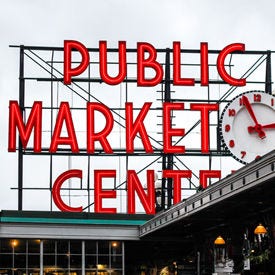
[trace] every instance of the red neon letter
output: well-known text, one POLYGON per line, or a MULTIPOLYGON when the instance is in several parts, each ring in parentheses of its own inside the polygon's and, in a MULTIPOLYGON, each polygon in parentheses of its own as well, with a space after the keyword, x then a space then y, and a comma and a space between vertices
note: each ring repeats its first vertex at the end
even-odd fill
POLYGON ((173 200, 174 204, 175 204, 181 201, 181 178, 191 178, 192 174, 193 173, 189 170, 163 170, 163 177, 168 178, 172 178, 173 180, 174 185, 173 190, 173 200))
POLYGON ((26 125, 24 124, 21 111, 19 105, 17 101, 10 101, 9 110, 9 133, 8 152, 16 152, 16 127, 18 129, 22 144, 22 148, 26 149, 28 141, 31 134, 33 128, 34 130, 34 152, 41 152, 41 142, 42 120, 42 102, 34 102, 26 125))
POLYGON ((152 153, 153 151, 150 141, 148 137, 146 129, 143 122, 149 110, 152 103, 146 102, 143 106, 135 121, 133 123, 133 104, 131 103, 126 103, 125 110, 126 108, 126 152, 129 153, 133 153, 134 151, 134 140, 138 132, 139 132, 142 142, 146 152, 148 153, 152 153))
POLYGON ((156 50, 151 44, 147 43, 138 43, 137 46, 137 85, 140 86, 154 86, 160 83, 163 78, 163 71, 162 67, 156 60, 157 54, 156 50), (155 72, 156 74, 154 78, 150 79, 146 79, 145 76, 145 68, 147 67, 151 68, 156 71, 155 72), (145 52, 149 52, 149 56, 146 60, 144 57, 145 52))
POLYGON ((185 151, 185 146, 174 146, 170 143, 172 143, 172 137, 175 136, 184 136, 186 130, 182 129, 175 129, 171 128, 171 110, 183 110, 184 108, 184 103, 169 103, 167 102, 163 104, 163 149, 164 153, 184 153, 185 151))
POLYGON ((111 112, 108 107, 102 104, 98 103, 89 103, 91 102, 87 103, 87 152, 90 153, 94 153, 95 149, 95 144, 94 146, 95 141, 99 141, 101 143, 102 147, 106 153, 113 153, 113 151, 108 141, 107 142, 107 137, 112 130, 114 122, 114 120, 111 112), (95 133, 95 111, 97 111, 101 113, 105 118, 106 122, 105 128, 101 131, 97 133, 95 133))
POLYGON ((195 104, 190 104, 191 111, 192 110, 200 111, 201 113, 201 152, 204 153, 209 153, 209 112, 213 111, 217 111, 219 107, 218 104, 197 104, 193 103, 195 104))
POLYGON ((107 68, 107 42, 105 41, 100 41, 99 44, 100 64, 100 73, 102 80, 106 83, 110 85, 116 85, 121 83, 125 78, 127 73, 126 54, 126 42, 124 41, 119 41, 119 74, 115 77, 111 77, 108 75, 107 68))
POLYGON ((220 53, 217 60, 217 68, 220 75, 224 81, 233 86, 245 86, 246 84, 246 79, 236 79, 231 76, 226 72, 225 65, 225 60, 228 54, 229 54, 235 51, 245 51, 245 45, 240 43, 233 43, 235 44, 231 44, 225 47, 220 53))
POLYGON ((219 170, 200 170, 200 185, 204 188, 206 188, 208 186, 207 179, 212 178, 219 178, 220 180, 221 176, 221 171, 219 170))
POLYGON ((209 82, 209 77, 208 60, 208 44, 204 42, 202 42, 201 45, 201 86, 208 86, 209 82))
POLYGON ((103 208, 102 205, 102 199, 107 198, 116 198, 116 191, 114 190, 103 190, 102 187, 102 178, 115 178, 116 176, 116 171, 114 170, 95 170, 94 173, 95 184, 94 189, 94 194, 95 198, 94 205, 95 213, 117 213, 116 208, 103 208))
POLYGON ((77 140, 76 136, 73 122, 68 102, 61 102, 60 107, 56 121, 55 128, 53 134, 51 143, 49 151, 52 153, 56 152, 57 148, 59 144, 65 144, 70 145, 72 152, 78 153, 79 151, 77 140), (60 137, 61 133, 63 124, 63 122, 65 122, 68 134, 68 137, 60 137))
POLYGON ((181 78, 181 47, 180 42, 173 42, 173 83, 174 85, 193 86, 195 85, 195 82, 193 78, 181 78))
POLYGON ((69 170, 63 173, 58 177, 54 183, 52 191, 52 195, 54 202, 59 209, 64 212, 82 212, 82 207, 72 207, 64 203, 64 202, 61 197, 60 191, 63 184, 67 179, 74 177, 80 178, 82 181, 82 170, 74 169, 73 170, 69 170))
POLYGON ((72 76, 76 76, 81 74, 81 73, 85 71, 85 70, 89 64, 89 53, 84 45, 77 41, 67 40, 65 40, 64 43, 64 84, 66 85, 71 84, 71 82, 72 76), (82 59, 81 63, 75 68, 71 68, 72 58, 72 51, 73 49, 77 50, 81 55, 82 59))
POLYGON ((146 212, 146 214, 155 214, 155 201, 154 174, 154 170, 148 170, 147 173, 147 186, 148 194, 146 195, 144 190, 135 171, 133 170, 128 170, 127 175, 127 184, 128 192, 127 196, 128 208, 128 213, 130 214, 134 214, 136 213, 135 206, 135 192, 137 193, 146 212))

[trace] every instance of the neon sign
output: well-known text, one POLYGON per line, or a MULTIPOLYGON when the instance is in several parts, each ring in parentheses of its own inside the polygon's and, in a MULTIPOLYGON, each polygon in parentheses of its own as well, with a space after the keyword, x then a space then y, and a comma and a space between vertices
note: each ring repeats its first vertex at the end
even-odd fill
MULTIPOLYGON (((157 55, 156 49, 150 43, 141 43, 137 43, 137 86, 155 86, 163 80, 163 70, 161 65, 156 61, 157 55), (155 76, 150 79, 146 78, 145 71, 146 68, 152 68, 155 72, 155 76), (146 59, 145 54, 149 55, 146 59)), ((64 41, 64 84, 71 84, 72 78, 73 76, 77 76, 84 72, 89 64, 90 60, 89 52, 85 46, 79 42, 75 41, 64 41), (81 54, 82 59, 78 67, 72 68, 71 55, 73 50, 77 50, 81 54)), ((124 80, 127 74, 126 41, 119 41, 119 72, 117 76, 113 77, 108 75, 107 45, 106 41, 100 41, 99 44, 100 76, 105 83, 109 85, 118 85, 124 80)), ((232 53, 238 51, 244 52, 245 48, 245 45, 240 43, 235 43, 227 46, 219 53, 217 60, 217 69, 222 79, 229 84, 233 86, 245 86, 246 80, 242 78, 237 80, 227 73, 224 63, 227 56, 232 53)), ((173 42, 173 84, 183 86, 194 86, 195 82, 194 78, 183 78, 181 75, 181 70, 180 66, 181 62, 181 47, 180 42, 173 42)), ((208 43, 201 43, 201 52, 200 56, 201 66, 201 85, 206 87, 209 83, 208 68, 208 43)))
MULTIPOLYGON (((34 101, 28 117, 25 122, 18 101, 10 101, 9 110, 9 129, 8 152, 16 152, 18 134, 23 150, 27 149, 31 135, 33 139, 32 153, 40 153, 42 149, 43 101, 34 101)), ((95 102, 87 102, 85 119, 86 123, 86 133, 85 152, 91 155, 95 154, 95 144, 99 145, 107 156, 114 154, 113 146, 109 138, 114 128, 115 119, 109 107, 103 103, 95 102), (104 119, 104 123, 98 131, 95 115, 100 114, 104 119)), ((151 144, 145 122, 151 110, 152 102, 145 102, 135 117, 134 112, 135 107, 133 102, 126 102, 124 106, 125 124, 125 154, 132 155, 135 151, 135 138, 140 137, 145 154, 154 153, 154 148, 151 144)), ((47 149, 48 153, 53 154, 57 152, 60 146, 67 146, 72 154, 77 155, 80 151, 77 133, 74 129, 76 125, 68 102, 62 101, 59 106, 49 146, 47 149)), ((157 50, 150 43, 138 42, 136 52, 136 80, 137 86, 144 87, 150 87, 158 85, 163 81, 164 75, 163 67, 157 60, 157 50), (147 76, 145 72, 149 69, 154 72, 154 75, 147 76)), ((147 214, 155 214, 155 201, 154 170, 147 170, 147 180, 146 189, 142 184, 135 170, 127 170, 127 212, 133 215, 136 211, 136 193, 147 214)), ((163 143, 162 150, 163 154, 175 154, 184 155, 186 150, 185 145, 177 145, 172 142, 173 137, 184 137, 185 133, 184 120, 181 127, 173 127, 172 120, 173 112, 184 117, 185 107, 185 102, 163 102, 161 110, 162 114, 162 137, 163 143)), ((84 73, 93 57, 86 47, 81 42, 68 40, 64 42, 64 58, 63 62, 64 84, 69 86, 74 79, 84 73), (77 67, 72 61, 73 52, 80 54, 81 59, 77 67)), ((117 85, 123 82, 127 76, 128 63, 126 42, 121 40, 118 44, 118 74, 112 77, 108 72, 107 41, 99 41, 99 72, 102 82, 108 85, 117 85)), ((103 178, 116 178, 116 170, 106 168, 101 170, 94 170, 94 211, 98 213, 116 213, 116 207, 103 207, 102 202, 105 198, 116 199, 116 190, 103 190, 102 183, 103 178)), ((210 124, 209 116, 211 112, 219 112, 219 103, 190 103, 190 112, 199 114, 201 123, 200 134, 200 154, 208 154, 210 150, 210 136, 209 132, 210 124)), ((232 86, 246 86, 246 78, 237 79, 233 77, 226 71, 225 60, 227 56, 235 52, 245 52, 245 44, 236 43, 227 46, 218 53, 216 64, 217 71, 224 82, 232 86)), ((64 172, 55 180, 52 190, 52 198, 58 208, 63 211, 78 212, 83 211, 83 206, 71 207, 64 202, 61 195, 62 186, 65 181, 71 178, 82 180, 82 169, 71 169, 64 172)), ((173 74, 172 83, 176 86, 195 86, 195 78, 182 77, 181 66, 181 42, 174 42, 172 51, 173 59, 173 74)), ((162 176, 173 180, 173 203, 178 203, 181 199, 181 180, 185 178, 192 178, 192 170, 179 170, 163 169, 162 176)), ((200 43, 200 86, 209 86, 208 43, 200 43)), ((207 178, 221 178, 221 170, 200 170, 200 183, 203 188, 207 188, 207 178)))

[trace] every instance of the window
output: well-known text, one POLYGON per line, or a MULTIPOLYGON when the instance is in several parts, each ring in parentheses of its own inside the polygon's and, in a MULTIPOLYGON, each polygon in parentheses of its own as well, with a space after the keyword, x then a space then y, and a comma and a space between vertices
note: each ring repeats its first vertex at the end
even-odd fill
POLYGON ((16 269, 23 274, 27 272, 35 275, 39 275, 39 270, 42 264, 43 266, 44 274, 50 275, 51 274, 64 275, 65 273, 73 275, 82 275, 82 267, 85 263, 85 271, 86 275, 107 275, 111 274, 116 275, 121 275, 123 266, 123 242, 117 241, 101 241, 61 240, 22 240, 0 239, 0 274, 8 273, 12 274, 12 270, 16 269), (43 263, 40 262, 41 256, 43 256, 43 263))

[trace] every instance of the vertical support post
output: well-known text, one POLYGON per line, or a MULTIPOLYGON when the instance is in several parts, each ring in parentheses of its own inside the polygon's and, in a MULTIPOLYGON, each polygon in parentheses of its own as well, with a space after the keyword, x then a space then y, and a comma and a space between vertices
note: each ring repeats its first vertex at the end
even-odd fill
POLYGON ((266 64, 266 72, 265 87, 265 91, 270 94, 272 93, 272 86, 271 69, 271 52, 269 51, 267 51, 266 64))
POLYGON ((200 257, 200 251, 197 251, 197 275, 200 275, 200 260, 201 262, 200 257))
POLYGON ((81 273, 83 275, 85 275, 85 241, 82 241, 82 258, 81 273))
MULTIPOLYGON (((166 191, 166 179, 162 177, 161 190, 161 206, 160 210, 161 210, 165 209, 165 205, 166 191)), ((162 161, 162 170, 165 170, 166 166, 166 156, 167 155, 163 154, 162 161)))
MULTIPOLYGON (((53 99, 54 91, 54 84, 53 79, 54 77, 53 72, 54 66, 53 62, 54 56, 54 51, 52 51, 51 60, 50 67, 51 65, 51 100, 50 98, 51 106, 51 111, 50 116, 51 124, 50 129, 51 133, 51 137, 53 133, 54 115, 53 113, 54 109, 54 103, 53 99)), ((50 181, 49 185, 50 189, 50 193, 52 192, 53 178, 53 156, 51 153, 50 158, 50 181)), ((54 210, 53 209, 53 198, 54 197, 50 196, 50 211, 54 210)))
POLYGON ((234 263, 233 273, 241 273, 241 270, 242 272, 244 266, 243 247, 243 243, 244 239, 243 238, 245 230, 246 229, 242 226, 236 221, 235 222, 231 222, 231 240, 232 250, 231 248, 232 254, 232 259, 234 263))
POLYGON ((122 241, 122 275, 125 275, 125 250, 124 241, 122 241))
POLYGON ((26 263, 26 275, 29 275, 28 267, 29 265, 28 261, 29 249, 29 242, 30 241, 26 240, 26 255, 25 259, 26 263))
POLYGON ((40 275, 43 275, 43 240, 40 240, 40 275))
POLYGON ((15 257, 14 245, 12 243, 12 275, 14 275, 14 273, 15 267, 14 269, 15 265, 15 261, 14 257, 15 257))
MULTIPOLYGON (((90 186, 90 179, 91 157, 89 153, 88 157, 88 161, 87 166, 88 166, 87 173, 87 185, 88 201, 88 212, 91 212, 90 208, 91 204, 90 186)), ((88 102, 92 101, 91 100, 91 81, 90 83, 91 76, 91 72, 90 65, 89 63, 88 70, 88 77, 89 81, 88 82, 88 102)))
MULTIPOLYGON (((18 153, 18 209, 19 211, 23 209, 23 149, 21 140, 18 138, 19 139, 18 144, 19 144, 18 153)), ((20 49, 20 55, 19 76, 19 103, 22 114, 23 114, 24 110, 25 85, 24 72, 24 48, 21 44, 20 49)))
MULTIPOLYGON (((170 74, 170 49, 168 48, 166 49, 165 70, 165 79, 164 84, 165 82, 164 95, 164 102, 170 102, 171 100, 171 87, 170 81, 171 83, 170 74)), ((172 190, 173 190, 172 185, 172 179, 170 178, 168 179, 162 178, 162 182, 161 203, 161 208, 164 209, 165 207, 165 186, 167 182, 167 205, 169 208, 172 204, 172 199, 173 195, 172 190)), ((163 154, 162 163, 162 169, 165 170, 172 170, 173 168, 173 155, 171 154, 163 154)))

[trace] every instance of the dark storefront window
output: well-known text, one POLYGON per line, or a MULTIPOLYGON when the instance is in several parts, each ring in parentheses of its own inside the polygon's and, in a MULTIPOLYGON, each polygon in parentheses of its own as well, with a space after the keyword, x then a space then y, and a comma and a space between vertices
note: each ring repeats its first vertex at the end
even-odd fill
POLYGON ((44 272, 46 275, 50 275, 56 272, 56 267, 55 269, 56 263, 56 241, 52 240, 43 240, 43 264, 44 272))
POLYGON ((44 240, 43 243, 43 250, 44 254, 55 254, 56 252, 56 241, 52 240, 44 240))
POLYGON ((97 274, 95 273, 97 270, 97 257, 98 259, 97 250, 97 242, 95 241, 86 241, 85 244, 85 268, 88 274, 87 275, 97 274))
POLYGON ((0 251, 1 255, 3 253, 12 253, 12 240, 8 239, 1 239, 0 242, 0 251))
POLYGON ((40 240, 28 240, 28 253, 31 254, 39 254, 40 252, 40 240))
POLYGON ((57 244, 57 254, 60 255, 65 255, 69 253, 69 242, 66 240, 59 240, 54 242, 58 243, 57 244))
POLYGON ((82 261, 82 245, 85 245, 81 242, 83 241, 76 240, 73 240, 69 241, 69 267, 72 274, 73 275, 81 275, 82 261))
POLYGON ((10 254, 2 254, 1 252, 0 263, 0 268, 8 268, 12 267, 12 255, 10 254))
POLYGON ((39 275, 41 266, 43 269, 43 275, 82 275, 82 266, 85 270, 85 275, 119 275, 123 274, 123 242, 115 241, 92 241, 70 240, 22 240, 0 239, 0 274, 17 275, 39 275))

